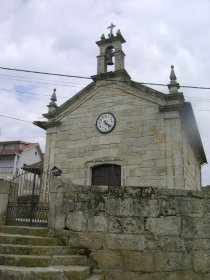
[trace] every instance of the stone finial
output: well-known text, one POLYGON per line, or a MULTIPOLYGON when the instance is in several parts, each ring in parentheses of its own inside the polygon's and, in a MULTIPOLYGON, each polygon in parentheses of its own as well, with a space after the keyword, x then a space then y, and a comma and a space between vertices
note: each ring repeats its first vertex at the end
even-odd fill
POLYGON ((170 84, 168 84, 169 92, 172 94, 178 93, 178 90, 180 87, 179 83, 177 83, 177 78, 175 74, 174 67, 175 66, 171 65, 171 72, 169 78, 170 76, 170 84))
POLYGON ((121 32, 119 28, 116 33, 116 35, 121 35, 121 32))
POLYGON ((55 90, 54 88, 53 93, 50 100, 52 101, 48 104, 50 105, 47 105, 48 109, 48 113, 50 113, 57 109, 57 107, 58 107, 56 103, 57 99, 56 94, 56 88, 55 90))
POLYGON ((50 100, 55 103, 57 101, 56 92, 56 88, 55 90, 54 88, 53 93, 50 100))
POLYGON ((176 78, 177 79, 175 74, 174 67, 175 66, 171 65, 171 69, 170 78, 171 82, 176 82, 176 78))
POLYGON ((105 38, 104 32, 101 36, 101 40, 104 40, 105 38))

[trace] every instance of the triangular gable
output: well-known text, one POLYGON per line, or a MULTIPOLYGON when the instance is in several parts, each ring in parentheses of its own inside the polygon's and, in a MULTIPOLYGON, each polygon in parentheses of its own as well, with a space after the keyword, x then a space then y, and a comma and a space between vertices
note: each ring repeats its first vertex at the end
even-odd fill
POLYGON ((56 119, 59 115, 59 119, 64 111, 68 109, 68 113, 70 113, 97 94, 100 88, 113 86, 113 84, 118 84, 118 87, 119 91, 133 95, 139 98, 143 97, 147 99, 148 101, 153 102, 154 96, 158 97, 163 100, 164 99, 165 99, 166 94, 163 93, 138 83, 131 80, 116 80, 104 79, 100 85, 99 86, 97 82, 93 82, 88 85, 60 106, 54 111, 50 113, 49 113, 44 114, 42 115, 48 119, 56 119))

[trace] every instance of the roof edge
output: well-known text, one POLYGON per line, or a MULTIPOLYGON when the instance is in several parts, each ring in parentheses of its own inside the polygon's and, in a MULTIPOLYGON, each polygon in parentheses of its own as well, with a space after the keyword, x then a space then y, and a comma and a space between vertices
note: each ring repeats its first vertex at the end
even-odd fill
POLYGON ((190 141, 192 144, 196 153, 199 157, 201 165, 207 163, 207 159, 206 156, 202 142, 200 134, 198 128, 197 124, 192 107, 191 103, 189 102, 184 102, 182 108, 180 112, 185 126, 187 132, 189 136, 190 141))
MULTIPOLYGON (((79 99, 82 94, 85 94, 86 91, 94 87, 95 86, 95 82, 91 82, 91 83, 86 86, 86 87, 81 90, 76 94, 74 95, 60 106, 52 112, 43 114, 44 117, 48 119, 56 117, 56 116, 59 112, 63 110, 72 103, 76 100, 79 99)), ((46 129, 44 128, 40 126, 41 128, 46 129)), ((35 124, 35 125, 39 126, 36 124, 35 124)))

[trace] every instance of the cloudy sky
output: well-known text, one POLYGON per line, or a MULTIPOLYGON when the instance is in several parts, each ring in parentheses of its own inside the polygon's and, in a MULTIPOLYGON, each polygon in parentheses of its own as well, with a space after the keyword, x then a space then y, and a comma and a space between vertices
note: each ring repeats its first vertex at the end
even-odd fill
MULTIPOLYGON (((123 46, 126 54, 125 67, 132 79, 138 82, 147 82, 168 84, 169 80, 170 65, 174 64, 178 82, 182 85, 210 87, 210 78, 209 74, 210 64, 210 19, 209 15, 210 7, 210 0, 178 0, 174 1, 162 0, 108 0, 104 1, 93 0, 0 0, 0 67, 6 67, 89 77, 96 74, 96 57, 99 51, 95 41, 99 40, 102 33, 108 34, 107 27, 113 22, 120 30, 127 42, 123 46)), ((17 72, 0 69, 0 141, 11 140, 20 140, 34 142, 39 142, 44 152, 45 140, 45 132, 30 123, 36 120, 43 120, 42 114, 47 112, 47 105, 54 88, 57 88, 58 105, 61 104, 90 82, 84 79, 64 78, 17 72), (19 121, 2 116, 6 116, 27 121, 19 121)), ((186 101, 191 101, 208 161, 210 158, 210 131, 209 127, 210 119, 210 89, 183 89, 186 101)), ((203 172, 203 185, 210 184, 210 167, 207 165, 202 168, 203 172)), ((165 93, 169 92, 167 87, 154 87, 165 93)))

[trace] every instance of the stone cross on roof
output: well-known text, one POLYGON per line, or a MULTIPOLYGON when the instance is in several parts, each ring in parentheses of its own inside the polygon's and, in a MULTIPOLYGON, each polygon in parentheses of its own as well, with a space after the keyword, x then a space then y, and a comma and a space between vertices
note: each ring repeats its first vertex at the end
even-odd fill
POLYGON ((107 26, 107 29, 110 29, 110 33, 108 35, 110 38, 113 34, 113 28, 116 27, 112 22, 111 24, 108 28, 107 26))

